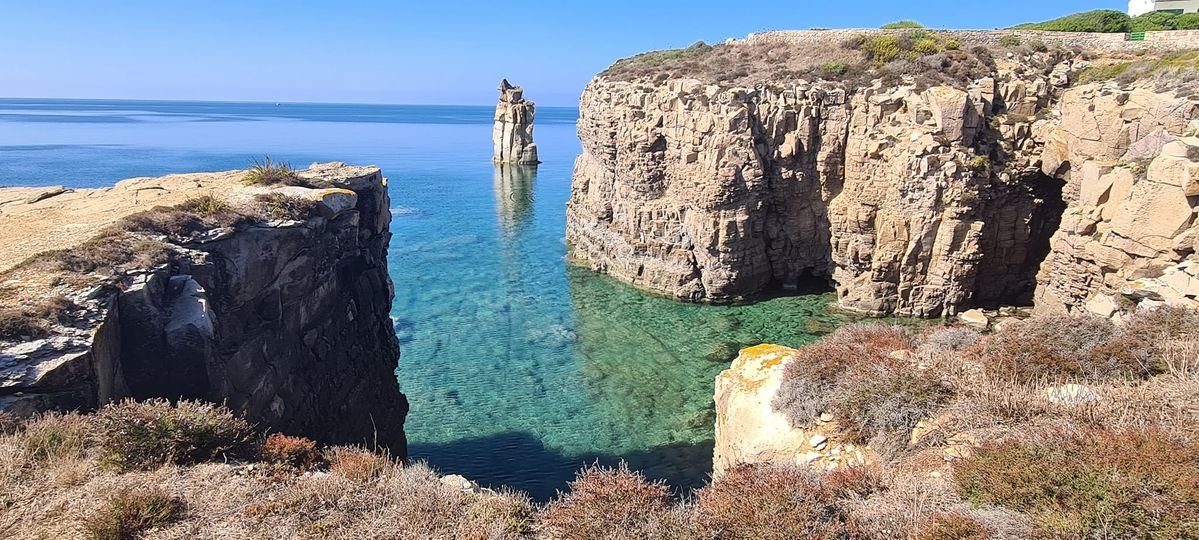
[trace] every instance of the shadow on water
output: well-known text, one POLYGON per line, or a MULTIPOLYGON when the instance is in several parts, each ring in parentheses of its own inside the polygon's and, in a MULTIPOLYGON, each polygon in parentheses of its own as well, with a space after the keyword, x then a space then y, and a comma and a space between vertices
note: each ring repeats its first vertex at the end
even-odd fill
POLYGON ((552 498, 558 490, 564 490, 581 468, 596 463, 612 467, 624 461, 631 469, 641 471, 650 480, 668 480, 676 495, 683 496, 704 485, 709 479, 713 446, 712 441, 670 444, 620 455, 605 454, 567 455, 546 447, 531 433, 514 431, 438 444, 415 443, 409 446, 410 458, 416 460, 433 459, 442 474, 460 474, 484 486, 496 488, 505 486, 526 492, 537 501, 543 502, 552 498), (489 452, 480 452, 482 448, 494 449, 489 452), (523 472, 521 476, 514 475, 515 470, 523 472))

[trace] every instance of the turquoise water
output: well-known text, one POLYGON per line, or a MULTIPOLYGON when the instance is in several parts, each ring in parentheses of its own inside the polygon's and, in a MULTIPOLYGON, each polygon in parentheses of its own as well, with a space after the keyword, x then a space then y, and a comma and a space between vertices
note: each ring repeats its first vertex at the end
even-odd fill
POLYGON ((406 426, 412 454, 448 473, 460 473, 486 485, 519 487, 542 499, 554 494, 583 464, 624 460, 654 478, 665 479, 680 490, 702 484, 710 469, 713 417, 712 380, 741 346, 769 342, 798 346, 835 327, 842 319, 825 311, 829 295, 778 298, 746 306, 696 306, 649 295, 565 263, 564 222, 573 160, 580 149, 574 131, 575 109, 540 108, 536 136, 543 164, 534 169, 498 169, 490 163, 490 107, 461 107, 44 100, 0 100, 0 185, 63 184, 80 187, 103 186, 126 177, 241 168, 265 153, 298 166, 329 160, 378 164, 389 178, 394 213, 390 265, 396 292, 393 314, 402 350, 399 380, 412 405, 406 426))

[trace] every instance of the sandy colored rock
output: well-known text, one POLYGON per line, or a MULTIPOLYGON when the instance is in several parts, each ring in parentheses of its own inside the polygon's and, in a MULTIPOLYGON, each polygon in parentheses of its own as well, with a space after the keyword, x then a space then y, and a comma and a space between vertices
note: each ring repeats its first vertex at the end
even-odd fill
POLYGON ((786 364, 794 359, 796 350, 776 345, 760 345, 742 350, 730 368, 720 373, 715 381, 716 424, 713 468, 717 477, 730 468, 742 464, 773 463, 790 463, 823 468, 863 462, 873 455, 869 450, 842 443, 831 437, 836 431, 832 416, 822 415, 823 425, 806 429, 797 429, 791 426, 785 416, 773 410, 771 403, 781 383, 783 370, 786 364))
POLYGON ((495 122, 493 130, 493 161, 497 163, 516 164, 535 164, 539 163, 536 145, 533 140, 535 104, 523 98, 523 89, 518 86, 512 86, 505 78, 498 87, 500 94, 494 117, 495 122))

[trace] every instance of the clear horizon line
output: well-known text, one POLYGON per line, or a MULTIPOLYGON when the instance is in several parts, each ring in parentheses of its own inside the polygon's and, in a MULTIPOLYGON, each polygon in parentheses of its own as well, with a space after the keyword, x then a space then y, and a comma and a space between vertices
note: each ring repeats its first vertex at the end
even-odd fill
MULTIPOLYGON (((316 101, 271 101, 249 100, 207 99, 175 99, 153 98, 92 98, 70 97, 39 97, 17 96, 0 96, 0 100, 31 100, 54 101, 109 101, 122 102, 203 103, 256 104, 273 105, 356 105, 393 106, 444 107, 491 107, 495 105, 488 104, 404 103, 358 102, 316 101)), ((553 108, 578 109, 578 105, 537 105, 541 108, 553 108)))

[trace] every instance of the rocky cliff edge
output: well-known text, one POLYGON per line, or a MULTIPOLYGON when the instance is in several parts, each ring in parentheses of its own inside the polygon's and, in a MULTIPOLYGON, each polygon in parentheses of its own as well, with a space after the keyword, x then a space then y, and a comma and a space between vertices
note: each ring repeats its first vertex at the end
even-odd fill
POLYGON ((158 397, 203 399, 224 404, 259 425, 332 443, 366 443, 404 452, 403 420, 408 408, 394 376, 400 352, 390 317, 392 286, 387 270, 390 213, 386 182, 378 168, 329 163, 290 173, 277 185, 246 185, 247 171, 129 179, 106 189, 0 188, 0 386, 0 408, 20 415, 48 409, 89 409, 117 399, 158 397))

